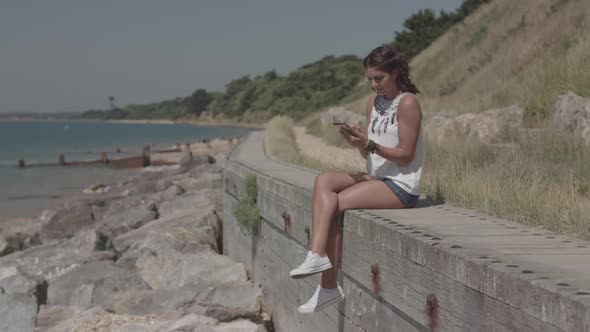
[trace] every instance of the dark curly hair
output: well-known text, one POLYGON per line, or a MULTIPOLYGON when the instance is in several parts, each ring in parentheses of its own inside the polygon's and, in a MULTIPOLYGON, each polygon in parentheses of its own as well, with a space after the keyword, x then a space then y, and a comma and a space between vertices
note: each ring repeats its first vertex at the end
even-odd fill
POLYGON ((381 46, 374 49, 369 55, 364 58, 363 62, 364 68, 375 67, 384 72, 390 73, 395 71, 397 75, 396 83, 400 91, 416 94, 421 93, 410 78, 410 70, 406 55, 404 53, 398 52, 388 47, 381 46))

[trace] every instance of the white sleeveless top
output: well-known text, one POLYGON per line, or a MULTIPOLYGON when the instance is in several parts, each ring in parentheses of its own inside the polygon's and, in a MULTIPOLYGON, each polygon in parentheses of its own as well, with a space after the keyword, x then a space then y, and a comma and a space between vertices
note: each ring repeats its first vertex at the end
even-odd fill
MULTIPOLYGON (((414 195, 420 195, 420 185, 423 157, 422 125, 420 125, 420 129, 413 159, 410 164, 403 166, 388 160, 376 154, 368 153, 366 166, 368 174, 381 179, 388 178, 407 192, 414 195)), ((402 97, 411 93, 402 93, 393 100, 387 100, 383 97, 379 95, 375 100, 375 104, 371 112, 371 120, 368 127, 368 138, 382 146, 387 147, 396 147, 399 141, 398 130, 397 108, 402 97)))

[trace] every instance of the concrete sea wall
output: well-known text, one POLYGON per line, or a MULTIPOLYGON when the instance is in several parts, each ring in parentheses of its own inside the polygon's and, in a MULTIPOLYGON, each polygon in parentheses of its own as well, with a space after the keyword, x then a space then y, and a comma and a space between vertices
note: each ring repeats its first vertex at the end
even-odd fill
POLYGON ((289 270, 301 263, 306 254, 311 223, 311 193, 317 172, 271 159, 264 153, 263 132, 254 132, 229 155, 224 171, 223 246, 225 254, 245 264, 251 279, 260 286, 277 331, 429 331, 433 325, 437 331, 589 331, 590 317, 590 243, 522 225, 476 212, 443 204, 437 205, 422 200, 417 208, 406 210, 348 210, 342 218, 343 236, 342 261, 339 279, 346 296, 345 300, 313 315, 300 315, 296 308, 311 296, 320 279, 318 275, 297 281, 289 278, 289 270), (232 211, 233 206, 245 195, 243 181, 248 174, 256 176, 258 189, 257 203, 262 219, 257 234, 252 234, 238 225, 232 211))

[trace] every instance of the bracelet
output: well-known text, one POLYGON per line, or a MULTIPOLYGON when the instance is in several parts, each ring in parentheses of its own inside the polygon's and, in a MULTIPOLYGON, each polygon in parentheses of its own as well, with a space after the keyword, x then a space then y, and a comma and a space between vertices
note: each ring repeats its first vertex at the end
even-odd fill
POLYGON ((372 154, 375 153, 377 147, 377 143, 376 143, 372 140, 368 140, 367 144, 365 146, 366 151, 372 154))

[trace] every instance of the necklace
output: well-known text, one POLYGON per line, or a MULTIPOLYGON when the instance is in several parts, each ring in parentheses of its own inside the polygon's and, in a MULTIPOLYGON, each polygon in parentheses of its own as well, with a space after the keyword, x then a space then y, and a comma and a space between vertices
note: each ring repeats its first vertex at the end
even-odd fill
POLYGON ((390 110, 397 107, 397 104, 399 104, 399 100, 398 100, 401 95, 401 91, 398 91, 398 93, 393 100, 388 100, 384 97, 382 95, 378 96, 377 100, 375 104, 375 108, 378 114, 380 115, 384 115, 390 110))

